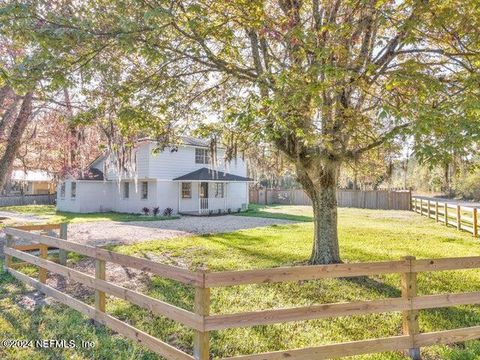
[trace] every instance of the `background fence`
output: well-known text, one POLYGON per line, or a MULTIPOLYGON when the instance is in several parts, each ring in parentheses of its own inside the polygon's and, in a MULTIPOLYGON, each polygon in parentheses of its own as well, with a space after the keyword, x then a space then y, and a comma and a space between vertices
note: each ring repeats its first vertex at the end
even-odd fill
POLYGON ((54 194, 42 194, 40 195, 20 195, 4 196, 0 196, 0 205, 1 206, 30 205, 36 204, 41 205, 49 205, 55 203, 56 195, 54 194))
POLYGON ((438 222, 442 222, 448 226, 453 226, 457 228, 457 230, 463 230, 472 233, 476 238, 478 235, 478 208, 444 202, 416 197, 412 197, 412 210, 429 218, 434 218, 438 222))
MULTIPOLYGON (((372 209, 380 209, 411 210, 411 191, 396 191, 378 190, 372 191, 338 189, 337 192, 337 198, 338 206, 343 207, 348 207, 372 209)), ((300 189, 283 190, 271 189, 250 189, 250 203, 265 205, 275 204, 292 205, 311 205, 311 201, 304 191, 300 189)))
MULTIPOLYGON (((394 312, 403 312, 402 335, 326 345, 292 350, 284 350, 259 354, 235 356, 227 359, 258 360, 289 359, 294 360, 334 358, 379 352, 408 350, 411 359, 420 359, 420 347, 438 344, 456 343, 480 338, 480 326, 425 333, 421 333, 419 323, 419 310, 473 304, 480 304, 480 292, 451 293, 418 296, 417 291, 417 273, 425 272, 480 268, 480 256, 472 257, 417 260, 413 257, 405 257, 398 261, 286 267, 255 270, 210 272, 189 270, 159 263, 146 259, 124 255, 100 248, 82 245, 52 236, 41 235, 18 229, 6 228, 7 240, 5 265, 8 272, 14 277, 134 341, 138 342, 167 359, 196 360, 210 360, 210 331, 327 318, 394 312), (400 274, 401 297, 339 303, 319 304, 298 307, 225 314, 210 314, 210 288, 255 284, 315 280, 329 278, 376 276, 383 274, 400 274), (138 329, 131 325, 119 320, 105 312, 106 293, 144 308, 155 314, 165 316, 194 330, 193 356, 138 329), (152 273, 194 287, 195 293, 193 312, 178 307, 106 281, 106 261, 152 273), (95 306, 88 305, 46 284, 48 270, 95 289, 95 306), (91 276, 47 259, 49 246, 78 253, 95 259, 95 277, 91 276), (38 280, 14 269, 13 257, 38 266, 40 270, 38 280), (15 247, 15 239, 33 242, 43 247, 38 257, 15 247)), ((31 230, 42 230, 37 227, 31 230)))

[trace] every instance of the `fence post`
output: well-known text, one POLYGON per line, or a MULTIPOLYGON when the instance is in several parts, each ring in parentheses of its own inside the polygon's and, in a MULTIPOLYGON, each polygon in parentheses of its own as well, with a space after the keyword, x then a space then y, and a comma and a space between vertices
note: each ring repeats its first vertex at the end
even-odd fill
MULTIPOLYGON (((96 279, 105 280, 106 276, 106 264, 105 260, 95 259, 95 277, 96 279)), ((105 292, 97 290, 95 290, 95 309, 102 312, 105 312, 105 292)))
MULTIPOLYGON (((46 259, 48 254, 48 246, 43 244, 39 244, 39 254, 41 259, 46 259)), ((45 284, 47 279, 47 270, 44 268, 40 267, 39 270, 39 280, 40 282, 45 284)))
POLYGON ((461 230, 461 209, 460 205, 457 205, 457 230, 461 230))
POLYGON ((430 211, 431 207, 431 203, 430 200, 427 200, 427 217, 430 218, 431 218, 431 214, 430 211))
POLYGON ((473 208, 473 236, 476 237, 478 236, 478 219, 477 208, 473 208))
POLYGON ((423 199, 420 199, 420 215, 423 215, 423 199))
POLYGON ((418 212, 417 198, 415 198, 414 201, 414 211, 417 212, 418 212))
POLYGON ((445 201, 444 206, 444 217, 445 225, 449 226, 448 225, 448 205, 445 201))
MULTIPOLYGON (((409 356, 412 360, 421 360, 420 352, 420 348, 414 346, 414 341, 415 335, 419 334, 419 325, 418 320, 419 310, 408 310, 402 312, 403 318, 403 334, 411 336, 411 347, 408 352, 409 356)), ((402 298, 410 300, 417 295, 417 274, 411 271, 412 269, 412 263, 417 259, 413 256, 406 256, 401 259, 409 263, 409 271, 401 274, 401 284, 402 298)))
MULTIPOLYGON (((68 255, 67 250, 61 249, 59 249, 59 263, 64 266, 68 265, 67 264, 67 257, 68 255)), ((67 223, 63 223, 61 224, 60 225, 60 230, 59 237, 64 240, 67 240, 67 223)))
POLYGON ((438 222, 439 222, 439 205, 437 200, 435 203, 435 221, 438 222))
MULTIPOLYGON (((195 360, 209 360, 209 331, 201 331, 195 330, 194 335, 194 348, 193 353, 195 360)), ((202 286, 203 287, 195 287, 195 295, 194 312, 199 315, 203 317, 209 315, 210 307, 210 288, 206 288, 202 286)))
MULTIPOLYGON (((6 270, 11 267, 12 263, 12 256, 10 255, 6 255, 5 258, 4 269, 6 270)), ((8 234, 6 236, 6 240, 5 247, 7 247, 12 248, 14 244, 13 236, 8 234)))

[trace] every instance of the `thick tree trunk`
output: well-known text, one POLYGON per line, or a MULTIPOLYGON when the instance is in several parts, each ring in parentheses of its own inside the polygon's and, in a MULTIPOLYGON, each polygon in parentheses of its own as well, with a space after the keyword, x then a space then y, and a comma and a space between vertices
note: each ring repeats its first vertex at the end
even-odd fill
POLYGON ((24 96, 19 114, 16 119, 12 127, 11 131, 5 151, 0 160, 0 190, 4 187, 8 173, 16 157, 21 144, 21 139, 32 113, 32 103, 33 93, 29 92, 24 96))
POLYGON ((1 88, 0 89, 0 110, 4 109, 4 108, 5 103, 9 97, 14 96, 14 95, 13 91, 11 87, 7 85, 6 85, 1 88))
POLYGON ((337 179, 337 172, 338 164, 333 162, 329 162, 307 169, 297 166, 297 171, 299 182, 300 182, 312 201, 313 212, 314 216, 314 240, 312 252, 310 260, 310 264, 332 264, 341 262, 339 251, 338 235, 337 230, 337 201, 336 197, 337 179))
POLYGON ((444 173, 444 184, 443 189, 444 187, 444 191, 448 196, 450 193, 450 187, 449 170, 450 170, 449 163, 444 163, 444 169, 443 167, 444 173))
POLYGON ((11 123, 15 117, 17 113, 19 99, 17 97, 13 102, 3 114, 0 121, 0 140, 3 140, 4 136, 4 134, 7 128, 11 123))

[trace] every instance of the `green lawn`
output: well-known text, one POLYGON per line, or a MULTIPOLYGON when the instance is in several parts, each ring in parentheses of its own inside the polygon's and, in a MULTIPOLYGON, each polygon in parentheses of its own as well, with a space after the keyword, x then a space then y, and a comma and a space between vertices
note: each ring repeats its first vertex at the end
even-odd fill
POLYGON ((7 211, 25 215, 36 215, 46 222, 53 224, 66 222, 69 223, 94 222, 99 221, 118 221, 122 222, 135 221, 153 221, 179 218, 175 216, 166 217, 162 216, 146 216, 138 214, 132 214, 111 212, 93 213, 74 213, 57 211, 54 205, 23 205, 21 206, 14 206, 0 207, 0 211, 7 211))
MULTIPOLYGON (((232 233, 192 237, 162 241, 152 241, 131 246, 116 246, 114 250, 127 254, 150 257, 174 264, 183 264, 191 268, 205 267, 212 270, 263 268, 285 265, 303 264, 310 254, 313 223, 306 220, 312 215, 308 207, 277 207, 257 208, 252 214, 256 216, 299 217, 305 222, 239 231, 232 233)), ((397 259, 405 255, 414 255, 420 258, 431 258, 480 255, 480 243, 469 234, 443 226, 412 212, 339 209, 339 234, 342 258, 347 262, 374 261, 397 259)), ((0 277, 0 338, 81 338, 96 341, 98 346, 94 349, 73 350, 56 349, 52 358, 50 351, 29 349, 12 351, 0 348, 0 358, 59 359, 71 358, 76 359, 158 359, 152 353, 118 336, 110 337, 104 328, 95 329, 88 321, 74 311, 59 305, 44 306, 32 312, 22 308, 22 287, 5 274, 0 277)), ((357 340, 401 334, 401 313, 390 313, 307 321, 212 332, 211 348, 216 358, 234 355, 304 347, 336 342, 357 340)), ((343 279, 257 285, 212 289, 212 313, 228 313, 314 304, 374 299, 400 296, 398 275, 387 275, 367 278, 343 279)), ((107 302, 107 311, 145 331, 187 351, 191 351, 192 332, 162 317, 153 316, 147 311, 111 297, 107 302)), ((472 291, 480 291, 480 270, 468 270, 419 274, 418 278, 420 294, 472 291)), ((449 329, 480 324, 480 308, 476 306, 463 306, 452 308, 421 311, 420 325, 423 332, 449 329)), ((193 289, 153 275, 146 280, 149 295, 190 310, 193 302, 193 289)), ((437 346, 423 349, 424 359, 480 359, 480 342, 472 341, 463 346, 437 346)), ((358 357, 355 359, 406 359, 401 353, 385 353, 358 357)), ((92 303, 92 296, 87 296, 86 301, 92 303)))
POLYGON ((266 206, 262 205, 250 204, 248 210, 248 211, 236 214, 234 215, 241 216, 255 217, 270 218, 275 218, 295 221, 300 222, 309 222, 313 220, 313 214, 311 206, 299 206, 277 205, 272 205, 266 206))

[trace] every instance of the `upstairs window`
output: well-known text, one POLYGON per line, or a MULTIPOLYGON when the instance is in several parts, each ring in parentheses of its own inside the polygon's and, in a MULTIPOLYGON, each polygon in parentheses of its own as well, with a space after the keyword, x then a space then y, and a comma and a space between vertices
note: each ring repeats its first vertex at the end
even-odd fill
POLYGON ((191 197, 191 183, 182 183, 182 198, 185 199, 190 199, 191 197))
POLYGON ((129 193, 130 185, 129 187, 130 183, 129 182, 125 182, 124 184, 123 191, 123 195, 124 199, 128 199, 129 197, 129 193))
POLYGON ((60 192, 60 196, 61 198, 65 198, 66 186, 65 182, 63 182, 61 183, 60 192))
POLYGON ((76 198, 76 182, 72 182, 71 185, 71 198, 74 199, 76 198))
POLYGON ((142 182, 141 193, 141 199, 148 199, 148 182, 144 181, 146 182, 142 182))
POLYGON ((209 154, 208 149, 199 148, 195 148, 195 163, 200 164, 209 164, 209 154))
POLYGON ((215 183, 215 189, 214 187, 215 193, 215 197, 218 198, 223 198, 224 196, 224 183, 215 183))

